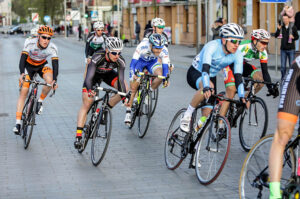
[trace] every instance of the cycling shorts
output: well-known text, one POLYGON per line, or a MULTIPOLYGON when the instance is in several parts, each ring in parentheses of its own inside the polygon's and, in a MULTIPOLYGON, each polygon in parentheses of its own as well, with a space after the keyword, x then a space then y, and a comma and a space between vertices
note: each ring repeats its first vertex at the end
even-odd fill
POLYGON ((282 81, 280 98, 278 110, 277 118, 285 120, 287 120, 296 124, 300 111, 300 68, 297 64, 297 62, 294 62, 286 75, 282 81))
MULTIPOLYGON (((47 61, 42 64, 38 66, 33 65, 29 63, 26 60, 25 67, 25 71, 26 79, 28 80, 32 80, 34 75, 35 75, 37 72, 42 79, 44 75, 44 74, 48 73, 52 73, 53 75, 53 72, 51 68, 47 66, 45 66, 47 63, 47 61)), ((23 87, 29 88, 30 84, 29 82, 24 82, 23 85, 23 87)))
MULTIPOLYGON (((104 74, 102 74, 96 73, 93 79, 93 84, 92 82, 93 87, 96 83, 101 83, 103 81, 108 85, 112 87, 114 87, 115 82, 118 80, 118 73, 114 70, 110 70, 112 71, 104 74)), ((86 85, 84 81, 83 85, 82 92, 87 92, 86 85)))
MULTIPOLYGON (((193 89, 198 90, 199 90, 199 84, 202 78, 202 73, 196 69, 192 66, 190 66, 189 70, 188 68, 187 77, 187 81, 188 83, 193 89)), ((210 81, 214 84, 214 88, 216 94, 217 93, 216 90, 216 77, 210 77, 210 81)))
MULTIPOLYGON (((150 74, 154 74, 155 70, 159 68, 162 68, 162 66, 160 62, 156 59, 149 61, 144 61, 140 59, 139 59, 137 63, 136 62, 135 71, 139 70, 137 71, 141 72, 145 70, 143 69, 147 69, 147 70, 150 74)), ((133 77, 131 77, 130 80, 131 82, 133 79, 133 77)))
MULTIPOLYGON (((233 71, 234 65, 235 64, 231 64, 223 69, 224 75, 224 81, 225 87, 231 86, 235 86, 234 69, 233 71)), ((255 66, 250 64, 246 62, 244 62, 243 65, 243 72, 242 76, 245 77, 253 77, 254 73, 261 70, 258 70, 255 66)))

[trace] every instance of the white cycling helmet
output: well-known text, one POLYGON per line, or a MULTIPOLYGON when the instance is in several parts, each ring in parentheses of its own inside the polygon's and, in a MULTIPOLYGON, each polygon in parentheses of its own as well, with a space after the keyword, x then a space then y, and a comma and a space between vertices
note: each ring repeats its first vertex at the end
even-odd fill
POLYGON ((244 37, 244 32, 242 28, 238 25, 234 23, 224 24, 220 29, 220 32, 219 33, 220 37, 226 38, 231 37, 241 39, 245 38, 244 37))
POLYGON ((269 32, 263 29, 255 29, 257 30, 253 30, 251 35, 251 39, 253 40, 255 39, 262 40, 267 39, 269 40, 271 36, 269 32))
POLYGON ((93 28, 96 30, 100 30, 98 29, 103 30, 104 28, 104 23, 102 21, 98 21, 93 24, 93 28))
POLYGON ((105 41, 105 47, 110 51, 121 51, 123 48, 123 41, 120 39, 116 37, 108 37, 105 41))
POLYGON ((163 19, 159 18, 154 18, 153 20, 152 18, 151 26, 154 27, 163 26, 164 28, 165 24, 165 21, 163 19))
POLYGON ((36 28, 32 28, 30 32, 31 35, 33 36, 37 36, 38 35, 38 31, 39 27, 34 27, 36 28))

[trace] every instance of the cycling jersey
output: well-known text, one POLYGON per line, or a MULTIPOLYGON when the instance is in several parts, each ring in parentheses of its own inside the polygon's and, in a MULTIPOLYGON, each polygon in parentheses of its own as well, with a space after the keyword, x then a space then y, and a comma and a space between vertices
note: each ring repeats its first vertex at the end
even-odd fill
POLYGON ((202 75, 197 81, 197 86, 200 81, 204 82, 203 83, 203 87, 209 87, 209 77, 215 77, 220 70, 233 63, 234 63, 234 73, 236 77, 237 81, 237 86, 239 97, 244 97, 244 87, 242 83, 243 63, 243 57, 242 52, 238 50, 233 54, 225 54, 222 43, 221 39, 218 39, 208 42, 201 51, 194 59, 192 63, 193 67, 202 73, 202 75))
MULTIPOLYGON (((144 33, 144 38, 149 38, 153 33, 153 28, 149 28, 145 30, 144 33)), ((165 45, 167 48, 169 43, 168 37, 165 32, 161 32, 163 33, 161 34, 163 39, 165 40, 165 45)))
MULTIPOLYGON (((143 67, 148 67, 153 68, 153 66, 157 66, 161 64, 157 62, 158 58, 160 58, 162 62, 163 76, 166 76, 168 73, 168 69, 169 57, 168 50, 165 45, 158 57, 154 55, 151 49, 150 43, 149 40, 143 40, 137 47, 134 53, 130 66, 130 78, 131 78, 136 70, 142 71, 143 67)), ((155 71, 153 70, 152 70, 153 73, 155 71)), ((150 72, 152 72, 151 71, 147 70, 150 72)))
POLYGON ((20 67, 20 74, 24 73, 25 71, 26 62, 30 64, 32 66, 39 67, 45 65, 47 62, 47 58, 51 58, 52 60, 53 74, 53 79, 56 80, 58 73, 58 58, 57 47, 51 41, 48 45, 47 48, 43 49, 39 46, 38 42, 38 38, 27 38, 25 41, 20 62, 19 69, 20 67))
POLYGON ((242 52, 244 57, 245 61, 249 62, 255 59, 259 59, 261 63, 267 63, 268 61, 268 55, 266 50, 260 52, 256 49, 254 48, 251 40, 243 40, 240 45, 238 49, 242 52))
POLYGON ((105 48, 105 41, 108 36, 104 33, 99 37, 99 35, 98 37, 95 31, 93 32, 92 32, 88 35, 86 45, 85 51, 86 57, 87 59, 90 55, 90 57, 98 50, 104 50, 105 48))
POLYGON ((277 117, 280 119, 287 120, 296 124, 298 116, 300 113, 300 57, 299 55, 293 63, 292 66, 282 81, 282 84, 279 104, 278 109, 278 113, 277 117))
POLYGON ((105 51, 98 51, 96 52, 95 52, 89 65, 88 66, 86 77, 84 82, 84 86, 87 90, 91 90, 93 85, 94 81, 95 78, 99 77, 99 75, 104 77, 106 76, 110 76, 114 74, 114 69, 117 69, 118 77, 119 78, 112 78, 114 79, 110 82, 118 80, 118 90, 122 92, 126 92, 126 88, 125 86, 124 79, 125 61, 124 59, 121 55, 116 62, 111 62, 108 57, 105 51))

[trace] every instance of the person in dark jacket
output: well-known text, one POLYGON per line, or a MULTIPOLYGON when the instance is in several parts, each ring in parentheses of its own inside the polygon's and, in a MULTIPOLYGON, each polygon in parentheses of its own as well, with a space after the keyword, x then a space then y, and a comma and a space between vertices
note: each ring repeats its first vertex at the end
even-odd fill
POLYGON ((137 20, 136 22, 135 20, 135 33, 136 35, 135 44, 139 44, 140 42, 140 29, 141 31, 140 25, 137 20))
POLYGON ((292 29, 292 43, 290 43, 288 42, 289 38, 289 18, 286 14, 282 17, 283 21, 283 26, 279 25, 278 26, 275 35, 276 39, 280 34, 281 31, 282 33, 281 46, 280 50, 281 56, 281 78, 282 80, 286 73, 286 66, 287 56, 289 59, 289 65, 291 68, 292 62, 295 58, 295 41, 298 40, 299 37, 296 26, 293 26, 292 29))
POLYGON ((222 38, 219 36, 219 31, 223 24, 223 18, 220 18, 216 20, 212 26, 211 29, 213 33, 212 41, 213 40, 222 38))
POLYGON ((151 20, 148 20, 148 23, 146 25, 144 30, 146 30, 152 27, 151 24, 151 20))

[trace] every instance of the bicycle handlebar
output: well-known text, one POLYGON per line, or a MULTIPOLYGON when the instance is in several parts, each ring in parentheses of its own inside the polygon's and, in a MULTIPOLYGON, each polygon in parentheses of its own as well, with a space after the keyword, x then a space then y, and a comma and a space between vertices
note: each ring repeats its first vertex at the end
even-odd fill
POLYGON ((248 82, 260 83, 268 85, 279 86, 279 82, 274 83, 270 82, 263 81, 257 80, 252 79, 254 78, 244 77, 244 79, 247 83, 248 82))
POLYGON ((147 73, 137 71, 136 73, 135 71, 135 75, 146 76, 152 77, 156 78, 156 77, 160 79, 168 79, 169 78, 169 74, 166 76, 168 77, 166 77, 159 75, 155 75, 147 73))
POLYGON ((129 93, 120 92, 112 89, 100 87, 96 87, 95 90, 99 90, 104 91, 108 93, 112 93, 120 95, 124 97, 128 97, 128 95, 129 93))
MULTIPOLYGON (((47 83, 42 82, 35 80, 31 80, 25 79, 25 76, 23 76, 23 80, 25 82, 33 83, 33 84, 46 86, 51 87, 52 87, 52 85, 47 83)), ((52 97, 54 95, 56 90, 53 90, 50 96, 48 97, 52 97)), ((22 88, 23 84, 23 82, 22 83, 20 89, 22 88)), ((55 87, 56 82, 54 85, 55 87)))

